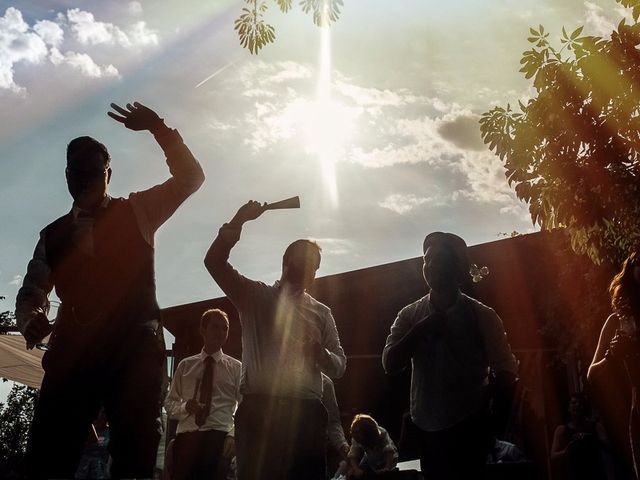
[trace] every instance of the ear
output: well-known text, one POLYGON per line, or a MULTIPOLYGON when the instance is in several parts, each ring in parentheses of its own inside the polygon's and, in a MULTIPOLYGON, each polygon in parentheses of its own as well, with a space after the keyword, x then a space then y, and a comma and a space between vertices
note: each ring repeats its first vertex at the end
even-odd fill
POLYGON ((113 170, 109 167, 107 170, 107 184, 109 184, 111 179, 112 171, 113 170))

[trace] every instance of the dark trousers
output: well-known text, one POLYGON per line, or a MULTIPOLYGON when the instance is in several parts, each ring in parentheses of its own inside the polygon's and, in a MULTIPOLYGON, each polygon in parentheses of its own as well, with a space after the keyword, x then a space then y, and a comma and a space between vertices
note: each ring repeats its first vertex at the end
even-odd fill
POLYGON ((325 450, 326 446, 327 412, 320 400, 308 400, 260 395, 245 395, 235 415, 235 431, 237 470, 238 480, 301 480, 324 480, 326 473, 325 450))
POLYGON ((421 470, 425 477, 431 480, 477 480, 485 478, 485 465, 491 442, 491 434, 487 416, 483 414, 478 414, 444 430, 433 432, 421 431, 420 454, 421 470))
POLYGON ((46 352, 42 362, 45 372, 29 435, 25 464, 30 478, 73 478, 91 427, 101 407, 105 409, 110 435, 108 449, 112 459, 111 478, 152 478, 155 467, 157 448, 161 433, 160 413, 164 355, 153 331, 149 329, 141 329, 122 336, 117 343, 104 344, 97 334, 88 339, 81 331, 74 337, 57 337, 50 351, 46 352))
POLYGON ((222 431, 212 430, 202 431, 186 432, 178 434, 175 440, 173 454, 173 480, 200 480, 213 479, 221 459, 224 443, 227 433, 222 431))

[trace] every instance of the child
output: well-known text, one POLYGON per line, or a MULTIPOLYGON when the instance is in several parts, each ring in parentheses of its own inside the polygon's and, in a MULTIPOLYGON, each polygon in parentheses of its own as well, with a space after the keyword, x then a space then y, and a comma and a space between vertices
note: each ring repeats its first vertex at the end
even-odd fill
POLYGON ((348 456, 351 468, 351 476, 358 479, 385 476, 394 471, 397 463, 398 455, 396 447, 385 429, 379 426, 371 416, 363 414, 359 414, 354 417, 351 426, 352 443, 348 456))

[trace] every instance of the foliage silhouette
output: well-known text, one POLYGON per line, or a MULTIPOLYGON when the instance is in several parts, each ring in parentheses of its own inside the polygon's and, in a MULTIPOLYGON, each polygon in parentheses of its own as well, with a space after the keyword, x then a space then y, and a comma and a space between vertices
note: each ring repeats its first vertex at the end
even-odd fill
MULTIPOLYGON (((249 49, 250 53, 255 54, 266 45, 275 41, 275 28, 264 20, 265 15, 268 10, 268 2, 263 0, 244 0, 248 6, 243 7, 240 16, 234 21, 234 28, 238 34, 241 46, 249 49)), ((339 18, 341 8, 344 0, 300 0, 300 6, 304 13, 312 14, 314 23, 318 26, 328 26, 339 18)), ((293 0, 274 0, 282 13, 288 13, 293 8, 293 0)))
POLYGON ((543 229, 565 228, 570 237, 573 251, 585 253, 597 264, 604 262, 618 263, 640 242, 640 185, 637 180, 640 173, 640 51, 636 48, 640 43, 640 0, 616 0, 620 5, 632 8, 633 21, 630 25, 623 19, 608 39, 596 36, 585 36, 581 26, 569 34, 563 27, 559 50, 553 47, 543 26, 530 30, 531 49, 523 53, 520 72, 532 80, 536 95, 526 103, 519 102, 519 111, 512 110, 511 106, 496 107, 482 115, 480 126, 484 141, 504 163, 509 184, 515 187, 516 196, 528 204, 532 221, 543 229))

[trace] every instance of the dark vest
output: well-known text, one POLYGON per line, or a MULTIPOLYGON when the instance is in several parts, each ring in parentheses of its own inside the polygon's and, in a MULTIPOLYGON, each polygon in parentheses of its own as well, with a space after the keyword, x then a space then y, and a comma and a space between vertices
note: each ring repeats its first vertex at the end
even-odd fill
POLYGON ((100 331, 104 334, 114 333, 121 334, 142 323, 159 318, 159 309, 155 294, 154 249, 146 241, 140 232, 134 212, 128 199, 111 199, 107 207, 99 211, 93 224, 93 255, 87 255, 75 244, 72 212, 59 218, 45 228, 45 248, 47 260, 52 270, 52 280, 62 305, 58 313, 57 326, 77 331, 83 327, 100 331))

